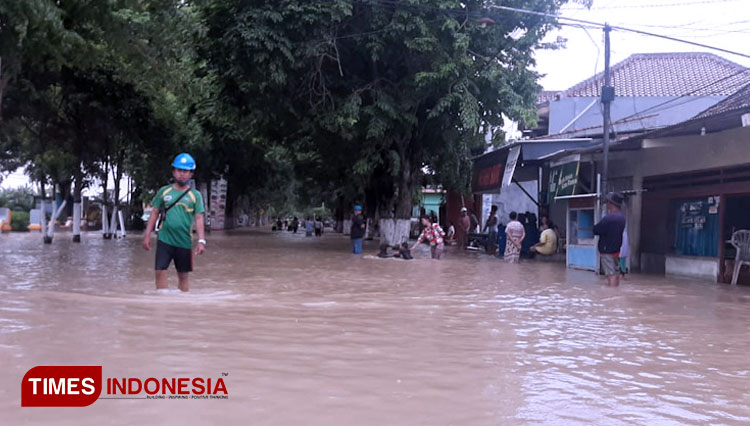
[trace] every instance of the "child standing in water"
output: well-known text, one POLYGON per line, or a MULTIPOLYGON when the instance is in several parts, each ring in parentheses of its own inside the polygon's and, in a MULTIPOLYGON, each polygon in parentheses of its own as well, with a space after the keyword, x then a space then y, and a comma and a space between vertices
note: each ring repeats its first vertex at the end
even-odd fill
POLYGON ((414 258, 411 255, 409 247, 407 242, 403 242, 400 247, 398 246, 394 246, 394 249, 398 249, 398 255, 395 256, 398 257, 402 258, 406 260, 410 260, 414 258))

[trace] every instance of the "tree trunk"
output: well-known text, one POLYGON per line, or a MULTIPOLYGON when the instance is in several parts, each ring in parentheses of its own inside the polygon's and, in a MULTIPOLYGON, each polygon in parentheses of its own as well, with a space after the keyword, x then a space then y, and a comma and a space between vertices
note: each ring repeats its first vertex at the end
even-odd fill
POLYGON ((114 190, 114 205, 118 206, 119 204, 120 182, 122 178, 123 171, 124 151, 121 151, 118 156, 116 163, 112 166, 115 173, 114 190))
POLYGON ((74 174, 74 179, 75 183, 74 192, 73 219, 73 242, 81 242, 80 229, 82 198, 83 174, 81 164, 79 163, 74 174))
POLYGON ((2 104, 4 92, 5 88, 6 88, 10 78, 9 76, 3 77, 2 76, 2 61, 0 57, 0 123, 2 123, 2 104))
POLYGON ((103 189, 102 202, 105 206, 108 202, 107 195, 107 190, 109 174, 110 163, 109 158, 107 158, 104 164, 104 168, 102 188, 103 189))
POLYGON ((394 182, 395 190, 392 196, 386 197, 386 202, 381 203, 380 214, 380 242, 391 246, 408 241, 411 227, 412 197, 412 188, 414 181, 413 176, 417 173, 414 169, 413 162, 407 154, 408 143, 401 141, 397 146, 400 158, 401 169, 396 177, 394 182))
POLYGON ((411 225, 411 219, 385 218, 387 219, 380 219, 379 223, 380 233, 380 244, 386 244, 392 247, 400 244, 404 242, 408 242, 411 225))

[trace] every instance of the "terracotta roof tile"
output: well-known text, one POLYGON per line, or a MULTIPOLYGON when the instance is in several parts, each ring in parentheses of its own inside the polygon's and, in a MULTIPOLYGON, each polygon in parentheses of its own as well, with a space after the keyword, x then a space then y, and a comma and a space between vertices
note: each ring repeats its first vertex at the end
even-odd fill
POLYGON ((745 81, 747 84, 741 89, 732 95, 697 115, 695 118, 705 118, 732 111, 744 109, 750 109, 750 72, 745 73, 745 81))
MULTIPOLYGON (((611 67, 612 82, 617 96, 640 97, 652 97, 730 95, 747 83, 747 68, 710 53, 658 53, 654 54, 635 54, 611 67)), ((564 92, 565 97, 595 97, 600 95, 600 88, 603 84, 603 73, 600 73, 573 86, 564 92)))

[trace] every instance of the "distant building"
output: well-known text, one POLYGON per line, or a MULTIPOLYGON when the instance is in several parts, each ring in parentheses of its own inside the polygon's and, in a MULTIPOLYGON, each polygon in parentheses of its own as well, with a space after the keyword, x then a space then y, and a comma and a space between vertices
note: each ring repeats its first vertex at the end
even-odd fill
MULTIPOLYGON (((652 54, 635 54, 611 67, 611 77, 616 97, 611 106, 611 118, 613 127, 619 138, 679 123, 690 118, 723 100, 741 88, 747 77, 746 68, 710 53, 656 53, 652 54)), ((602 136, 602 118, 600 96, 604 78, 602 72, 563 91, 545 91, 539 94, 539 124, 537 128, 527 130, 527 136, 552 139, 602 136)))

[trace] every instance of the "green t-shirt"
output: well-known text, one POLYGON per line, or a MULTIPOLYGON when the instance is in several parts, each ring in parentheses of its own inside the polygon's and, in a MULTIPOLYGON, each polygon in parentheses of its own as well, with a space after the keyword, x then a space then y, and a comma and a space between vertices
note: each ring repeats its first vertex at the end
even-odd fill
MULTIPOLYGON (((204 213, 204 206, 201 193, 195 189, 191 189, 188 193, 183 196, 175 206, 170 208, 167 212, 166 219, 161 225, 158 235, 158 240, 173 246, 185 248, 192 248, 192 226, 195 215, 204 213)), ((174 188, 173 184, 160 188, 152 202, 153 207, 157 210, 171 206, 184 192, 174 188)))

